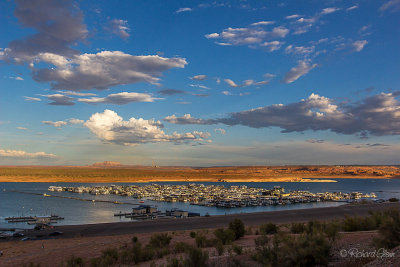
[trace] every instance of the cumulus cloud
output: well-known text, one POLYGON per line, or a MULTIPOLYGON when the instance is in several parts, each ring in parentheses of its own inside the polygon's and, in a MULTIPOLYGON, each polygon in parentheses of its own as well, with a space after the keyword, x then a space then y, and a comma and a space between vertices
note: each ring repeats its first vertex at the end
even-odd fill
POLYGON ((163 125, 160 121, 150 120, 145 120, 141 118, 137 119, 133 117, 126 121, 115 112, 111 110, 106 110, 102 113, 96 113, 91 116, 90 119, 85 122, 84 125, 86 127, 100 139, 107 142, 123 145, 133 145, 157 142, 164 142, 183 143, 193 141, 202 141, 210 136, 209 133, 199 132, 197 131, 180 134, 175 132, 170 135, 166 134, 162 129, 163 125))
POLYGON ((78 98, 79 103, 80 102, 91 104, 103 103, 110 104, 124 105, 133 102, 155 102, 153 101, 161 98, 155 98, 151 95, 146 93, 126 92, 120 92, 122 93, 111 94, 105 97, 78 98))
POLYGON ((112 86, 142 82, 157 84, 163 71, 173 68, 183 68, 187 63, 185 59, 181 58, 165 58, 157 55, 139 56, 135 56, 118 51, 103 51, 96 54, 84 54, 75 56, 70 59, 56 55, 46 53, 40 55, 40 59, 56 67, 48 69, 33 69, 33 78, 39 82, 51 82, 52 89, 61 89, 74 91, 94 89, 103 90, 112 86))
POLYGON ((19 40, 10 41, 5 57, 9 60, 17 63, 28 62, 32 61, 35 56, 41 53, 47 52, 67 56, 78 54, 79 52, 69 47, 77 42, 85 39, 88 33, 86 26, 83 22, 83 16, 81 11, 73 1, 43 0, 32 0, 28 1, 20 0, 16 0, 16 6, 14 14, 22 26, 35 29, 36 33, 19 40))
POLYGON ((20 127, 16 127, 17 129, 26 131, 27 129, 28 131, 28 128, 19 126, 20 127))
POLYGON ((19 81, 23 81, 24 79, 22 77, 18 76, 14 77, 10 77, 10 79, 13 79, 19 81))
POLYGON ((336 133, 343 134, 354 134, 363 137, 370 135, 380 136, 389 135, 400 135, 400 103, 396 98, 400 96, 400 91, 392 93, 381 93, 350 104, 335 104, 333 100, 317 94, 312 94, 306 99, 285 105, 281 104, 276 104, 244 111, 230 113, 228 117, 224 118, 209 119, 205 120, 192 117, 188 114, 179 118, 173 116, 168 121, 172 123, 183 124, 216 124, 220 123, 231 126, 236 125, 242 125, 254 128, 273 127, 278 127, 282 129, 282 132, 302 132, 308 130, 318 131, 323 130, 329 130, 336 133))
POLYGON ((207 79, 207 75, 196 75, 192 77, 189 79, 196 80, 203 80, 207 79))
POLYGON ((116 19, 112 19, 114 20, 109 21, 108 29, 114 34, 122 38, 122 39, 126 39, 130 37, 130 28, 127 20, 116 19))
POLYGON ((39 152, 31 153, 19 150, 8 150, 0 149, 0 157, 10 158, 17 159, 32 159, 51 158, 57 158, 57 156, 53 154, 49 154, 44 152, 39 152))
POLYGON ((185 12, 189 12, 193 10, 194 9, 186 7, 184 8, 179 8, 175 13, 179 14, 180 13, 185 12))
POLYGON ((164 118, 164 121, 175 124, 194 124, 209 125, 214 124, 217 122, 215 120, 211 119, 206 119, 208 120, 202 119, 198 119, 193 117, 192 118, 190 114, 186 114, 181 117, 178 117, 175 115, 168 116, 164 118))
POLYGON ((263 43, 267 42, 272 39, 276 39, 283 38, 289 33, 288 29, 282 26, 278 26, 269 31, 260 26, 265 26, 272 23, 271 22, 263 21, 262 22, 254 23, 248 27, 240 28, 230 28, 225 29, 220 33, 214 33, 205 35, 206 38, 211 39, 218 39, 222 41, 216 44, 223 45, 259 45, 263 43))
POLYGON ((159 94, 167 96, 172 95, 181 94, 185 94, 186 92, 182 90, 170 89, 162 89, 164 90, 159 90, 158 92, 159 94))
POLYGON ((364 40, 358 40, 360 41, 356 41, 352 43, 353 51, 358 52, 360 52, 368 43, 368 41, 364 40))
POLYGON ((96 96, 96 94, 92 93, 85 93, 70 91, 59 91, 60 93, 68 95, 79 96, 96 96))
POLYGON ((64 121, 54 121, 56 122, 50 121, 42 121, 43 124, 54 126, 54 127, 59 128, 59 127, 67 125, 68 123, 64 121))
POLYGON ((53 102, 48 103, 49 105, 66 106, 70 106, 75 105, 74 100, 74 98, 60 94, 52 94, 48 95, 41 95, 41 96, 45 97, 51 101, 53 102))
POLYGON ((204 36, 208 39, 211 39, 220 37, 221 36, 217 33, 213 33, 209 34, 207 34, 204 36))
POLYGON ((25 100, 28 101, 41 101, 41 99, 40 98, 32 97, 24 96, 25 100))
POLYGON ((315 46, 296 46, 290 45, 285 48, 285 53, 297 55, 300 55, 307 56, 311 54, 315 51, 315 46))
POLYGON ((71 124, 83 124, 84 122, 84 120, 81 120, 76 118, 72 118, 67 121, 71 124))
POLYGON ((297 66, 293 67, 288 73, 286 73, 283 79, 283 82, 286 83, 291 83, 295 81, 301 77, 302 76, 307 74, 308 72, 318 66, 316 65, 318 64, 309 64, 307 61, 303 60, 304 61, 299 61, 297 66))

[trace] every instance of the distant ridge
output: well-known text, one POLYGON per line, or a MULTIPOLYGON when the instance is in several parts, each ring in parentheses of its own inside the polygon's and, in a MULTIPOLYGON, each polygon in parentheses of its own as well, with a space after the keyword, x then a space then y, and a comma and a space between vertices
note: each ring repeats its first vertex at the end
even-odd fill
POLYGON ((123 165, 119 162, 111 161, 103 161, 105 162, 100 162, 92 164, 92 166, 99 167, 119 167, 123 165))

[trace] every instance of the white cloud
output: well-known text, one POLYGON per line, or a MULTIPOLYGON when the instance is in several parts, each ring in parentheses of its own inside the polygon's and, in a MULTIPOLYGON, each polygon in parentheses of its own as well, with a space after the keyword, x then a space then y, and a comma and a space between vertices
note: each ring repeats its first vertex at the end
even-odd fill
POLYGON ((356 5, 354 5, 346 9, 346 11, 350 11, 358 8, 359 7, 358 4, 356 5))
POLYGON ((207 79, 207 75, 196 75, 192 77, 189 79, 196 80, 203 80, 207 79))
POLYGON ((234 82, 233 80, 229 79, 224 79, 225 82, 231 87, 235 88, 240 87, 255 86, 264 85, 269 83, 269 80, 266 80, 257 82, 251 79, 243 81, 243 83, 239 85, 234 82))
POLYGON ((42 121, 43 124, 50 125, 56 127, 56 128, 67 125, 67 122, 63 121, 54 121, 56 122, 50 121, 42 121))
POLYGON ((321 14, 324 15, 333 13, 340 10, 340 8, 332 7, 328 7, 330 8, 326 8, 322 9, 321 14))
POLYGON ((267 49, 271 52, 278 50, 279 50, 284 43, 285 42, 276 41, 272 41, 270 42, 264 42, 264 43, 260 45, 263 46, 267 47, 267 49))
POLYGON ((285 48, 285 52, 289 54, 302 55, 307 55, 312 54, 315 50, 315 46, 307 46, 309 47, 303 46, 296 46, 290 45, 285 48))
POLYGON ((275 24, 275 21, 258 21, 260 22, 252 23, 251 26, 264 26, 268 25, 275 24))
POLYGON ((188 114, 182 117, 173 117, 169 121, 173 123, 182 124, 216 124, 220 123, 231 126, 236 125, 242 125, 254 128, 273 127, 278 127, 282 129, 282 132, 302 132, 308 130, 318 131, 327 130, 341 134, 355 134, 362 138, 371 135, 379 136, 390 135, 400 135, 400 103, 396 98, 400 96, 400 90, 393 93, 382 93, 372 96, 367 97, 361 101, 347 104, 336 104, 332 99, 316 94, 312 94, 307 98, 297 102, 286 104, 276 104, 238 112, 232 112, 225 118, 208 119, 206 120, 192 117, 188 114))
POLYGON ((115 112, 111 110, 106 110, 102 113, 96 113, 91 116, 90 119, 85 122, 84 125, 86 127, 100 139, 107 142, 124 145, 133 145, 156 142, 164 142, 183 143, 193 141, 202 141, 210 136, 208 133, 200 132, 197 131, 180 134, 175 132, 170 135, 166 134, 161 128, 164 127, 160 121, 139 119, 133 117, 126 121, 115 112))
POLYGON ((232 93, 228 91, 222 91, 221 93, 224 95, 229 96, 227 95, 232 95, 232 93))
POLYGON ((84 120, 76 119, 77 118, 72 118, 67 121, 71 124, 83 124, 84 122, 84 120))
POLYGON ((295 19, 300 17, 302 16, 298 14, 294 14, 292 15, 286 16, 285 19, 295 19))
POLYGON ((240 86, 233 81, 234 80, 228 79, 224 79, 224 81, 231 87, 235 87, 233 88, 238 87, 240 86))
POLYGON ((352 43, 353 51, 358 52, 360 52, 365 46, 366 45, 368 44, 368 41, 364 40, 358 40, 360 41, 356 41, 352 43))
POLYGON ((189 84, 189 86, 202 89, 209 90, 210 88, 206 86, 199 84, 189 84))
POLYGON ((220 35, 217 33, 210 33, 212 34, 207 34, 204 36, 208 39, 218 38, 220 35))
POLYGON ((252 45, 264 43, 272 39, 276 39, 283 38, 289 33, 288 29, 282 26, 275 27, 270 31, 265 30, 256 26, 271 24, 263 20, 263 22, 258 22, 262 24, 255 23, 246 28, 228 28, 223 30, 220 34, 216 33, 205 35, 209 40, 210 38, 217 39, 221 39, 222 42, 216 42, 217 44, 222 45, 252 45))
POLYGON ((10 158, 17 159, 31 159, 50 158, 57 158, 57 156, 53 154, 49 154, 44 152, 39 152, 31 153, 19 150, 8 150, 0 149, 0 157, 10 158))
POLYGON ((111 32, 120 37, 124 39, 126 39, 130 37, 130 28, 128 23, 127 20, 116 19, 109 21, 108 27, 111 32))
POLYGON ((379 11, 384 12, 388 10, 391 12, 395 12, 400 10, 400 0, 390 0, 386 2, 379 8, 379 11))
POLYGON ((105 97, 78 98, 79 103, 80 102, 91 104, 101 103, 122 105, 127 104, 133 102, 155 102, 153 101, 161 98, 154 98, 152 95, 144 93, 128 92, 120 92, 122 93, 111 94, 105 97))
POLYGON ((180 13, 185 12, 189 12, 194 10, 191 8, 186 7, 184 8, 179 8, 175 13, 179 14, 180 13))
POLYGON ((24 127, 18 126, 20 127, 15 127, 20 130, 25 130, 25 131, 29 129, 24 127))
POLYGON ((302 76, 307 74, 308 72, 318 66, 316 65, 318 64, 309 64, 307 61, 303 60, 304 61, 299 61, 297 66, 293 67, 288 73, 286 73, 283 79, 283 82, 286 83, 291 83, 295 81, 301 77, 302 76))
POLYGON ((60 93, 68 95, 79 96, 95 96, 98 94, 90 93, 85 93, 70 91, 59 91, 60 93))
POLYGON ((41 101, 41 99, 39 98, 32 97, 24 96, 25 100, 28 101, 41 101))
POLYGON ((183 68, 187 63, 185 59, 181 58, 165 58, 157 55, 141 56, 134 56, 118 51, 103 51, 96 54, 84 54, 70 58, 60 58, 55 61, 53 56, 48 53, 40 55, 40 59, 57 67, 48 69, 34 69, 33 73, 33 77, 36 81, 43 82, 51 82, 52 89, 61 89, 74 91, 94 89, 103 90, 113 86, 143 82, 157 84, 163 71, 173 68, 183 68))
MULTIPOLYGON (((18 76, 14 77, 9 77, 12 79, 19 81, 23 81, 24 79, 22 77, 18 76)), ((0 57, 0 59, 1 59, 1 58, 0 57)))

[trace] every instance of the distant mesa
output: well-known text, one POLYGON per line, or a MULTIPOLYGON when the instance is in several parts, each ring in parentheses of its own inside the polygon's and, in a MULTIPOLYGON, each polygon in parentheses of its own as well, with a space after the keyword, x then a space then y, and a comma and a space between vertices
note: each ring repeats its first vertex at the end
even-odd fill
POLYGON ((111 161, 103 161, 105 162, 100 162, 92 164, 92 166, 99 167, 118 167, 123 165, 119 162, 111 161))

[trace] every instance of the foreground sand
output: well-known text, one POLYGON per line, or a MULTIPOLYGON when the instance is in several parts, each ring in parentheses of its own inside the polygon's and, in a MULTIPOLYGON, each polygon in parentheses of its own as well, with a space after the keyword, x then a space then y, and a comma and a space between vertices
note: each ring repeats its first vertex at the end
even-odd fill
POLYGON ((76 166, 0 166, 0 182, 78 182, 101 183, 134 182, 180 181, 215 182, 306 182, 318 181, 331 182, 336 178, 358 178, 365 179, 369 178, 380 179, 395 178, 400 177, 400 167, 396 166, 245 166, 197 168, 191 167, 162 167, 156 168, 141 166, 128 166, 102 167, 97 165, 93 166, 78 167, 76 166), (325 178, 322 180, 310 180, 307 178, 325 178))
MULTIPOLYGON (((400 203, 382 203, 380 204, 348 205, 337 207, 284 211, 254 213, 184 219, 137 222, 115 223, 69 226, 61 226, 54 228, 65 233, 61 237, 49 239, 25 241, 0 241, 0 249, 5 253, 0 259, 0 266, 21 266, 30 262, 39 263, 43 266, 59 266, 73 255, 87 259, 99 256, 102 250, 110 247, 117 248, 125 243, 129 243, 133 235, 137 236, 145 245, 154 232, 170 232, 173 236, 173 242, 181 241, 189 243, 195 242, 189 236, 190 230, 209 229, 221 227, 226 227, 233 218, 240 218, 248 226, 254 227, 269 222, 281 224, 296 222, 303 222, 315 219, 322 220, 330 220, 336 218, 342 218, 346 215, 357 216, 366 216, 370 210, 377 211, 393 207, 400 209, 400 203)), ((337 249, 352 245, 361 246, 371 241, 376 234, 374 231, 364 233, 351 233, 343 234, 344 238, 339 241, 335 245, 337 249)), ((250 235, 238 241, 238 244, 246 248, 254 249, 254 236, 250 235)), ((47 236, 49 232, 55 230, 46 230, 42 231, 29 231, 25 234, 33 237, 39 235, 47 236)), ((215 255, 214 247, 212 248, 210 254, 215 255)))

